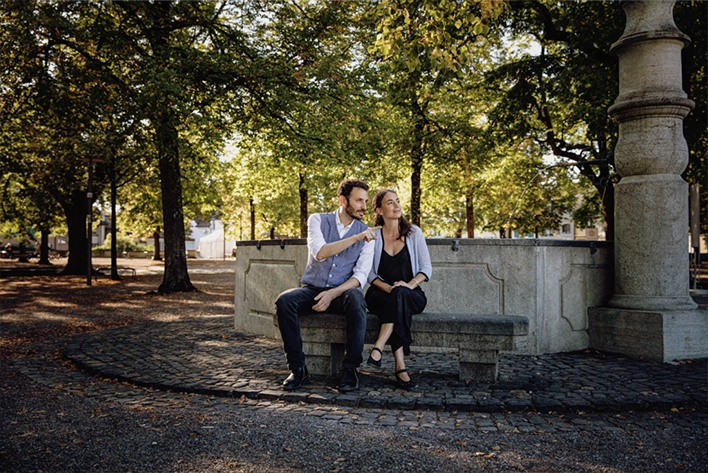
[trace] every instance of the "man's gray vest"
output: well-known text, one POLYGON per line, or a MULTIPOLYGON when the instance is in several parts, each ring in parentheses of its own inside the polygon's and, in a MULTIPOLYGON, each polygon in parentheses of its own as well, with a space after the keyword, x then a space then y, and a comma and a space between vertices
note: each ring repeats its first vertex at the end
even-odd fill
MULTIPOLYGON (((304 273, 301 279, 302 284, 324 288, 337 287, 352 277, 355 266, 365 242, 360 241, 336 255, 319 262, 312 255, 308 255, 308 262, 304 273)), ((365 231, 367 226, 359 220, 354 220, 349 230, 344 237, 340 238, 336 222, 338 216, 334 213, 321 214, 321 231, 326 243, 337 241, 365 231)))

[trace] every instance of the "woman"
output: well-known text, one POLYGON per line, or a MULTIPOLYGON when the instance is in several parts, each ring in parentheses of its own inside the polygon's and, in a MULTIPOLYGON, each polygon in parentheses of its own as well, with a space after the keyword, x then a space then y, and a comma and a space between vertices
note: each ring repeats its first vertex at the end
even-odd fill
POLYGON ((391 190, 381 190, 374 198, 375 226, 381 227, 376 233, 374 260, 369 279, 370 286, 366 294, 367 309, 377 315, 381 323, 379 336, 367 361, 370 366, 380 368, 385 344, 389 344, 394 355, 396 384, 401 389, 411 389, 417 386, 405 368, 405 356, 410 354, 412 315, 423 312, 427 302, 427 298, 419 286, 430 278, 432 270, 428 249, 420 228, 407 222, 403 216, 401 207, 397 194, 391 190))

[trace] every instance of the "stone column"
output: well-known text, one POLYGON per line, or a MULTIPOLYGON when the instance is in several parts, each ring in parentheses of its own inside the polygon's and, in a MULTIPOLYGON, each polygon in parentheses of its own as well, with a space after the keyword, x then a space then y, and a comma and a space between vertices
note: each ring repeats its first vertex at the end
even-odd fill
POLYGON ((682 90, 681 71, 681 49, 691 40, 677 28, 673 20, 674 0, 623 1, 626 18, 625 32, 610 50, 619 57, 619 95, 608 113, 619 123, 619 138, 615 151, 616 170, 622 179, 616 187, 615 220, 615 275, 614 294, 606 308, 591 309, 589 313, 590 345, 604 351, 640 356, 661 361, 708 356, 708 313, 698 310, 689 293, 688 214, 688 184, 680 177, 688 162, 688 150, 683 134, 683 119, 695 105, 682 90))

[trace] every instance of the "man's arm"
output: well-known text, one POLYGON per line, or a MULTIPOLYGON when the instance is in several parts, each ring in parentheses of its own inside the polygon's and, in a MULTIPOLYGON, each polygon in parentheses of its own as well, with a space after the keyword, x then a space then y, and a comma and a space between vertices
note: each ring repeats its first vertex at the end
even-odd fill
POLYGON ((376 239, 375 231, 382 227, 371 227, 360 233, 347 238, 326 244, 322 246, 315 256, 317 260, 321 261, 325 259, 336 255, 358 242, 363 241, 369 242, 376 239))
MULTIPOLYGON (((373 258, 375 242, 369 240, 362 248, 358 259, 353 270, 353 275, 346 281, 342 284, 334 288, 324 291, 314 298, 319 302, 313 306, 313 310, 321 312, 326 310, 329 306, 332 300, 338 297, 350 289, 363 288, 367 281, 367 276, 371 269, 373 258)), ((379 227, 374 227, 375 231, 379 227)))
POLYGON ((316 311, 323 312, 328 308, 332 301, 343 294, 348 290, 358 288, 360 284, 359 280, 353 277, 336 287, 319 293, 314 299, 318 302, 311 308, 316 311))

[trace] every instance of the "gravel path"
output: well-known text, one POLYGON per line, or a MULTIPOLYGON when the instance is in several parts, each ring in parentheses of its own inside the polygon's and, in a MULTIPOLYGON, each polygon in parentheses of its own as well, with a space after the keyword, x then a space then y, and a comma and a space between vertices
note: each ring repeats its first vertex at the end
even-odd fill
POLYGON ((233 311, 233 262, 190 262, 190 273, 199 293, 162 296, 152 295, 162 277, 148 270, 118 282, 102 279, 87 288, 83 279, 49 276, 1 279, 0 302, 0 472, 73 472, 96 471, 123 472, 294 472, 461 471, 607 472, 708 471, 708 412, 704 409, 679 409, 675 411, 566 415, 464 413, 352 408, 248 399, 232 399, 154 390, 92 376, 75 369, 61 354, 68 336, 129 324, 223 315, 233 311), (31 377, 21 371, 28 363, 38 367, 31 377))

